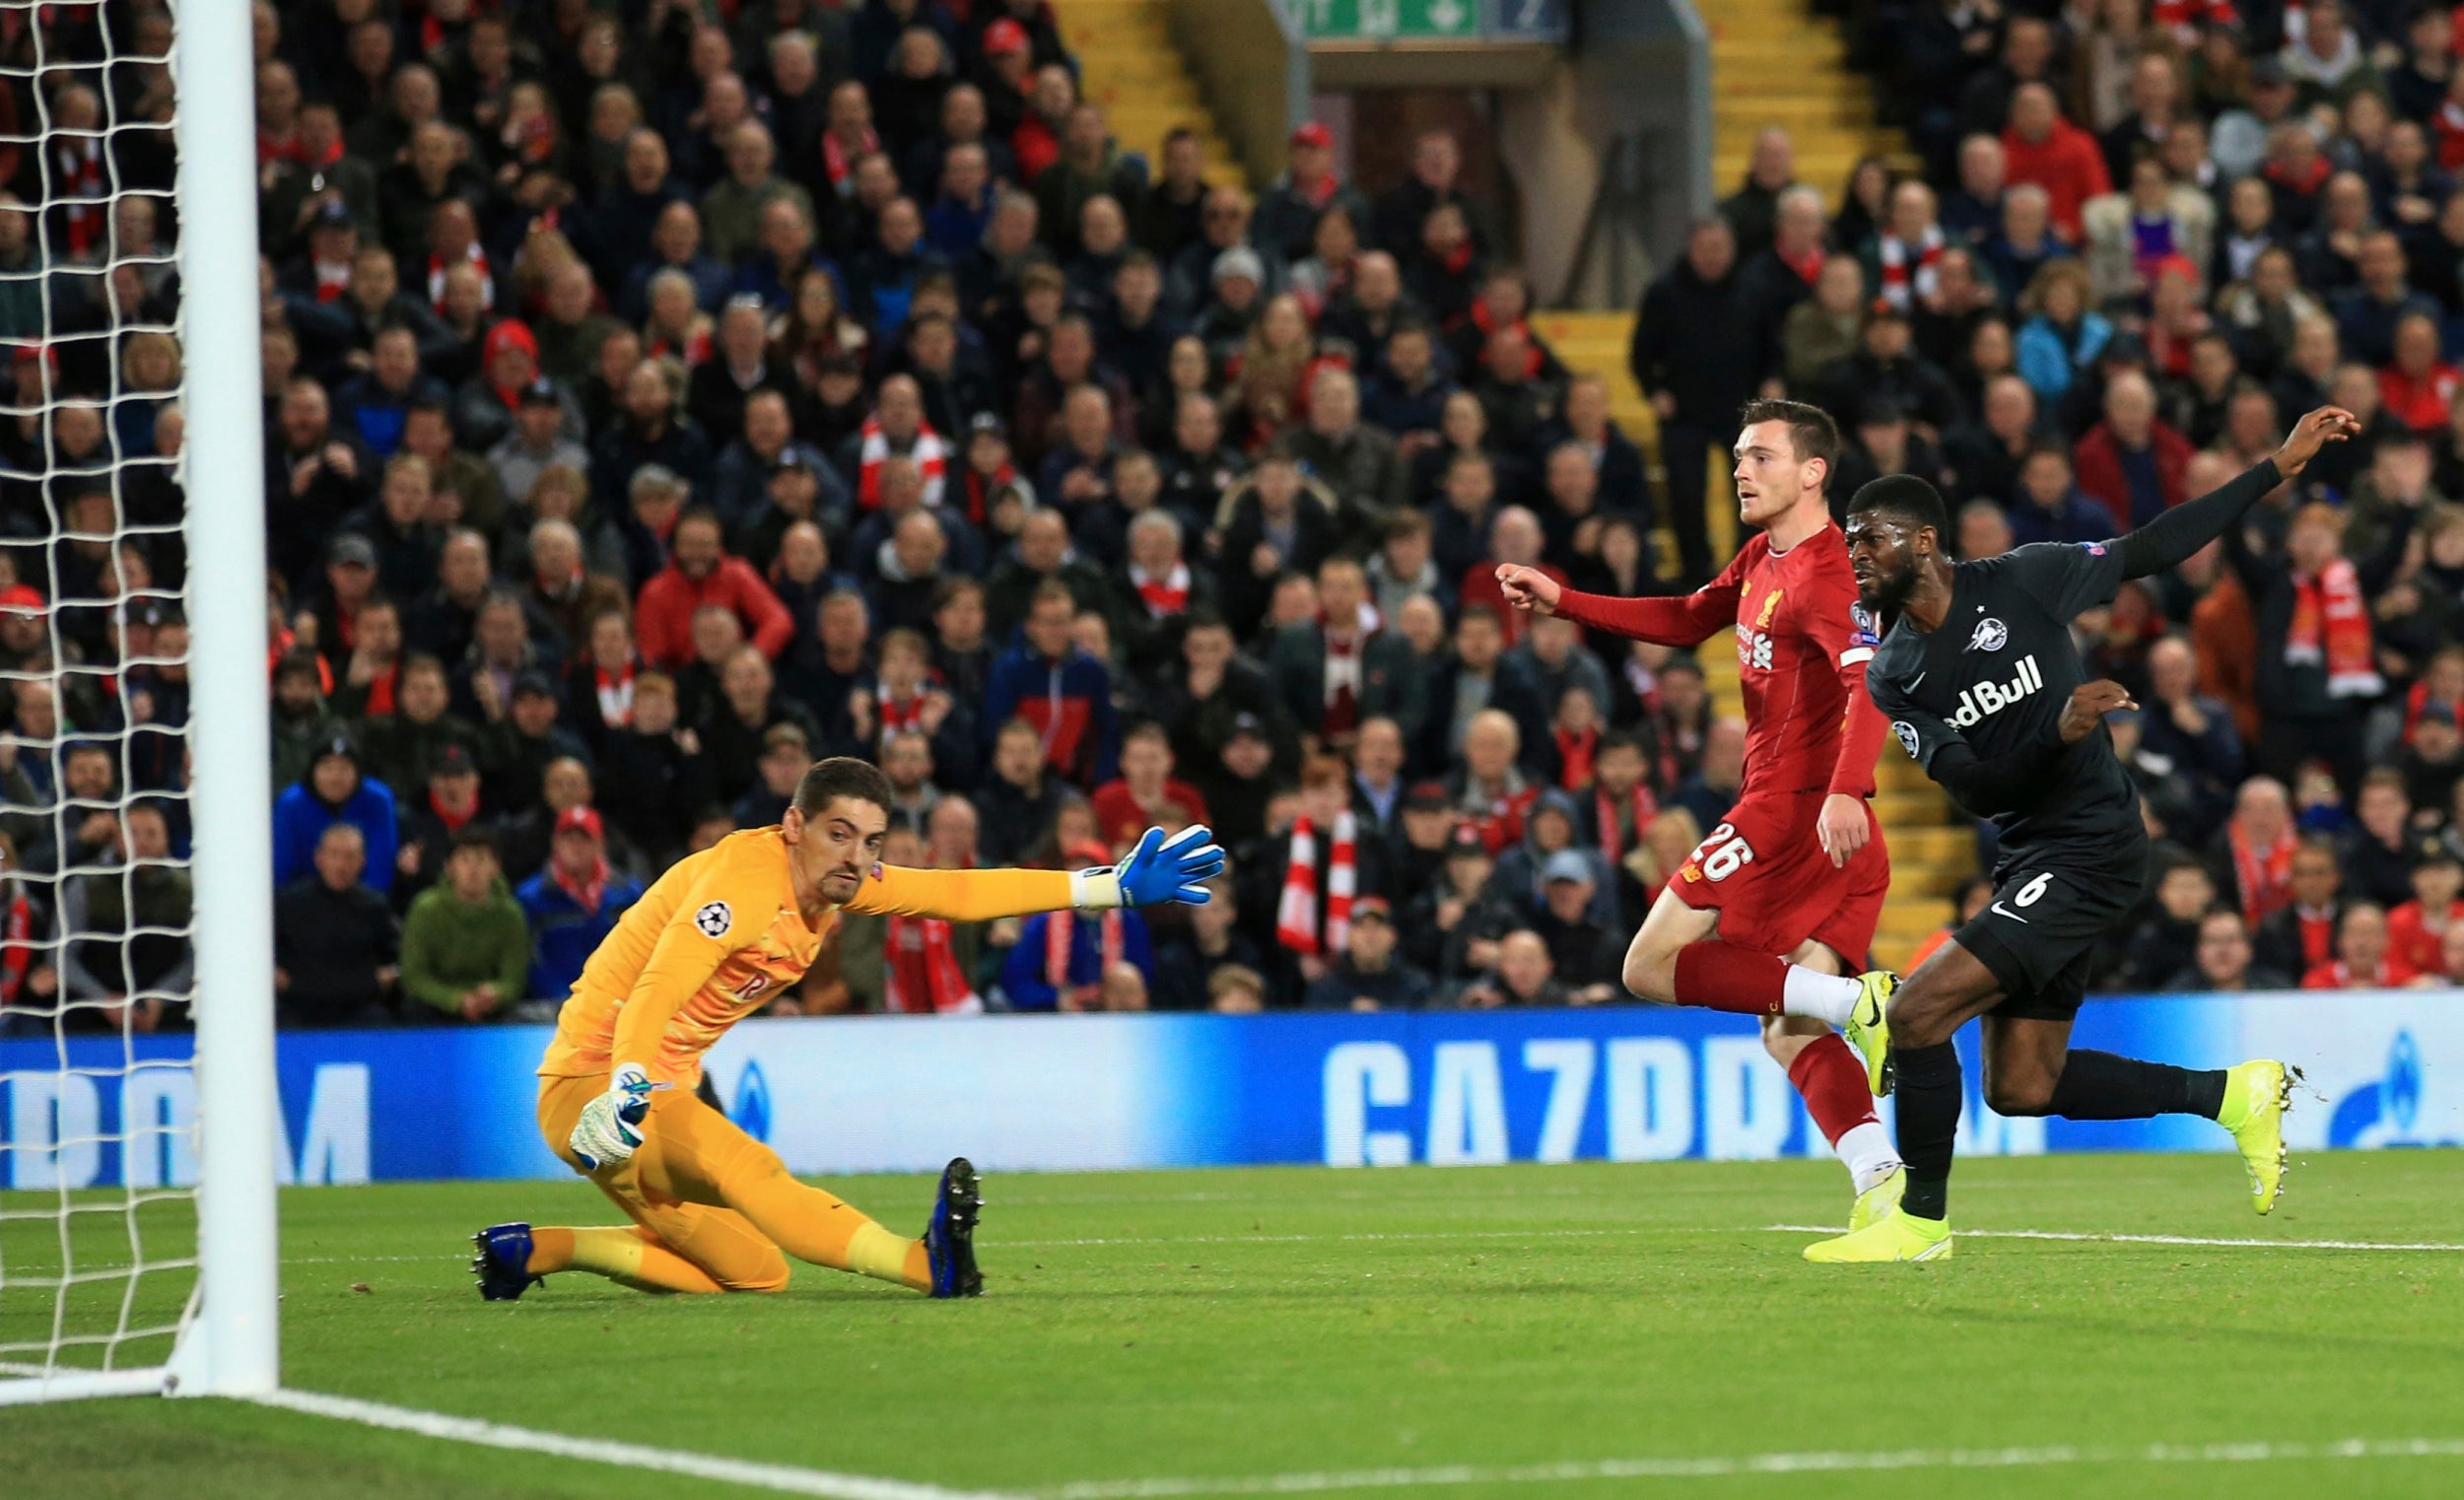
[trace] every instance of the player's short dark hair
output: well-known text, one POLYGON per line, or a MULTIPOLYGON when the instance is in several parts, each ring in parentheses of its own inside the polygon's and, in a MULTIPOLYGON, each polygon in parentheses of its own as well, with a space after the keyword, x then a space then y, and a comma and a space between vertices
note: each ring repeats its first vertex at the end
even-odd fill
POLYGON ((1878 513, 1899 519, 1913 526, 1933 528, 1939 540, 1947 544, 1951 534, 1947 509, 1940 493, 1932 484, 1914 475, 1884 475, 1861 486, 1850 502, 1849 514, 1878 513))
POLYGON ((792 806, 807 818, 817 817, 834 802, 843 798, 872 803, 886 812, 892 807, 896 794, 885 773, 871 763, 852 757, 834 757, 814 763, 799 781, 792 806))
POLYGON ((1775 421, 1787 424, 1793 447, 1800 462, 1819 459, 1825 464, 1826 476, 1835 466, 1842 440, 1832 417, 1819 407, 1805 402, 1767 398, 1748 401, 1740 414, 1740 428, 1775 421))

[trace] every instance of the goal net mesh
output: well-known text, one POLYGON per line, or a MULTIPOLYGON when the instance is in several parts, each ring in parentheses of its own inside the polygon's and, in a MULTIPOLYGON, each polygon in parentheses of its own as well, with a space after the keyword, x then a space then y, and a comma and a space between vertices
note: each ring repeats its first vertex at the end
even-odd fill
POLYGON ((190 1305, 195 1278, 195 1102, 186 1038, 192 989, 178 281, 171 12, 145 4, 0 4, 0 1382, 163 1365, 190 1305))

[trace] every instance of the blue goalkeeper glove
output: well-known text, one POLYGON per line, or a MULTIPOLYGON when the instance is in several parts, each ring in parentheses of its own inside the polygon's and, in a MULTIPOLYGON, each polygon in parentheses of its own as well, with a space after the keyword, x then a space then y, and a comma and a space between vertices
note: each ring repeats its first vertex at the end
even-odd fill
POLYGON ((1175 903, 1204 905, 1212 898, 1202 883, 1224 872, 1227 857, 1203 825, 1194 825, 1167 839, 1160 829, 1149 828, 1119 866, 1078 871, 1072 875, 1073 908, 1091 910, 1175 903))
POLYGON ((586 1103, 569 1137, 569 1148, 591 1170, 629 1160, 644 1138, 637 1127, 649 1114, 651 1093, 669 1087, 664 1083, 652 1083, 639 1063, 624 1063, 613 1070, 609 1090, 586 1103))

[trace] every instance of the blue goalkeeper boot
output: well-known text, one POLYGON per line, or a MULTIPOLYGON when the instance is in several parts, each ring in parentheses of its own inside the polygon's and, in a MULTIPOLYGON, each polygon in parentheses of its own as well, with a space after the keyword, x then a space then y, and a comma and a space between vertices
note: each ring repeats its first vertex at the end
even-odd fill
POLYGON ((517 1301, 530 1286, 543 1283, 546 1277, 526 1271, 533 1249, 531 1227, 528 1223, 510 1223, 491 1226, 473 1234, 472 1241, 477 1252, 470 1263, 484 1301, 517 1301))
POLYGON ((942 1174, 934 1206, 923 1238, 932 1275, 928 1295, 936 1299, 974 1297, 982 1294, 983 1279, 976 1261, 972 1238, 981 1214, 982 1198, 977 1172, 965 1157, 951 1159, 942 1174))

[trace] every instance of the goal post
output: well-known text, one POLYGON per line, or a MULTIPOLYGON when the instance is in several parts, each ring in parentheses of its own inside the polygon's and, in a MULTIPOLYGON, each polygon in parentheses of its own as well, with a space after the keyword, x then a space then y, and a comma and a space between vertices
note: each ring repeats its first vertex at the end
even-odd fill
POLYGON ((279 1386, 276 1162, 281 1134, 275 1063, 273 882, 266 634, 266 555, 252 15, 246 0, 180 0, 173 12, 183 325, 188 418, 184 450, 192 694, 191 803, 195 832, 195 1076, 198 1106, 198 1296, 171 1362, 176 1395, 263 1395, 279 1386))
POLYGON ((35 104, 0 148, 39 156, 40 200, 0 207, 33 227, 32 260, 0 244, 0 354, 19 376, 0 416, 34 435, 0 470, 48 530, 0 535, 0 551, 39 559, 43 599, 0 590, 0 612, 41 610, 44 645, 21 653, 1 630, 0 826, 57 843, 57 865, 0 872, 0 1006, 36 968, 61 978, 0 1012, 0 1405, 116 1395, 265 1395, 279 1386, 276 1163, 283 1138, 275 1062, 266 540, 252 15, 247 0, 169 0, 169 47, 144 12, 65 7, 83 47, 47 52, 51 11, 12 5, 20 24, 0 31, 0 66, 35 104), (170 348, 177 384, 148 383, 122 369, 139 339, 170 348), (115 762, 107 797, 78 786, 60 768, 99 744, 115 762), (131 1021, 141 1004, 188 1007, 194 1048, 131 1021), (140 882, 164 876, 188 882, 172 919, 139 904, 140 882), (99 424, 106 462, 69 461, 68 427, 99 424), (153 587, 148 549, 185 554, 184 582, 153 587), (146 843, 140 830, 177 822, 193 834, 191 856, 146 843), (122 72, 169 65, 169 84, 139 98, 122 72), (25 699, 48 694, 57 714, 46 732, 29 727, 25 699), (33 807, 16 787, 22 757, 46 777, 33 807), (152 646, 167 621, 188 627, 187 647, 152 646), (163 715, 153 691, 178 696, 180 715, 163 715), (178 302, 172 310, 160 283, 175 266, 178 302), (111 917, 93 920, 87 894, 99 892, 111 917))

